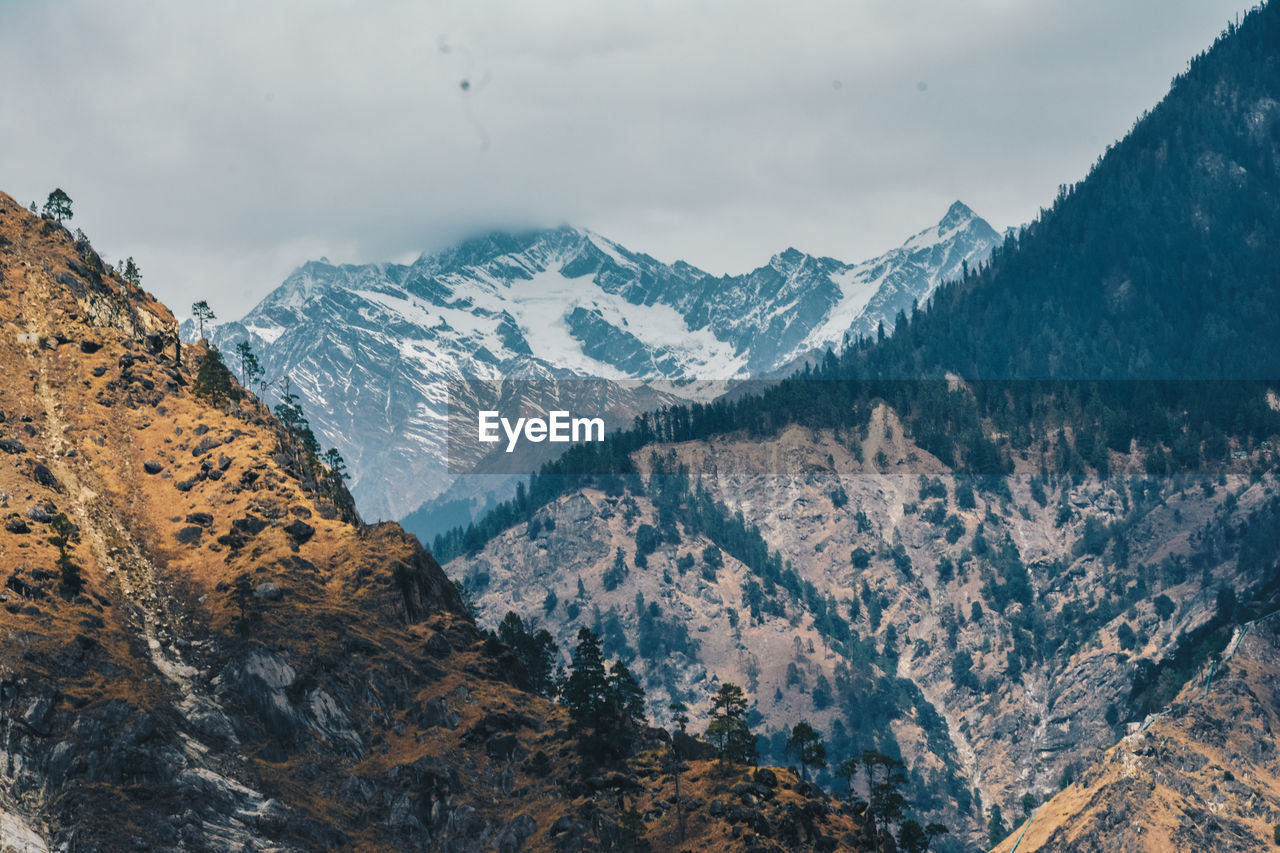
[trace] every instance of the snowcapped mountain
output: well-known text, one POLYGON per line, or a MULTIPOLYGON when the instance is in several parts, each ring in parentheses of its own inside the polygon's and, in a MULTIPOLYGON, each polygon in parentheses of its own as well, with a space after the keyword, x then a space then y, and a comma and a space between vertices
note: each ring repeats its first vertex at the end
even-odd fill
MULTIPOLYGON (((446 491, 453 479, 445 465, 448 383, 468 379, 592 377, 609 380, 676 380, 675 392, 689 397, 707 391, 702 381, 778 375, 818 350, 841 346, 847 335, 872 334, 882 320, 891 329, 895 313, 925 299, 940 282, 960 276, 963 264, 983 261, 1001 238, 987 223, 958 201, 939 222, 876 259, 853 265, 788 249, 746 275, 716 277, 683 262, 666 264, 585 230, 567 227, 517 234, 494 233, 406 264, 335 265, 323 260, 305 263, 240 321, 222 324, 210 333, 211 341, 228 354, 238 341, 249 339, 271 378, 288 377, 322 443, 342 451, 352 475, 352 492, 368 518, 399 518, 446 491)), ((620 425, 641 409, 663 402, 665 394, 630 382, 610 396, 612 418, 620 425)))

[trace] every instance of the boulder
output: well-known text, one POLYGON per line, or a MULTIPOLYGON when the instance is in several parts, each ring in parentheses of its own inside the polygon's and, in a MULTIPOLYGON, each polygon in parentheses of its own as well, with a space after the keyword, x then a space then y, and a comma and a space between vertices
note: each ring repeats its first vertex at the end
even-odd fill
POLYGON ((445 697, 438 697, 427 702, 419 709, 411 713, 411 718, 421 729, 441 728, 452 729, 456 727, 460 718, 458 714, 450 709, 445 697))
POLYGON ((26 514, 27 519, 39 523, 49 523, 54 519, 57 509, 50 503, 47 502, 43 504, 34 504, 27 509, 26 514))
POLYGON ((533 818, 526 814, 522 814, 503 826, 496 835, 495 843, 499 853, 521 853, 527 841, 534 833, 537 827, 533 818))
MULTIPOLYGON (((218 447, 224 443, 222 439, 218 437, 210 435, 205 435, 191 451, 192 456, 201 456, 218 447)), ((199 429, 196 430, 197 434, 199 434, 199 429)))
POLYGON ((279 601, 283 599, 284 595, 282 590, 277 584, 268 581, 257 585, 254 591, 255 597, 261 600, 272 601, 279 601))
POLYGON ((190 525, 192 526, 184 526, 174 533, 174 537, 180 544, 189 545, 199 544, 204 530, 198 526, 190 525))
POLYGON ((38 484, 54 490, 54 491, 62 492, 61 486, 48 467, 40 463, 36 463, 31 470, 31 478, 38 484))
POLYGON ((296 519, 283 529, 296 543, 300 545, 311 539, 315 532, 315 528, 300 519, 296 519))

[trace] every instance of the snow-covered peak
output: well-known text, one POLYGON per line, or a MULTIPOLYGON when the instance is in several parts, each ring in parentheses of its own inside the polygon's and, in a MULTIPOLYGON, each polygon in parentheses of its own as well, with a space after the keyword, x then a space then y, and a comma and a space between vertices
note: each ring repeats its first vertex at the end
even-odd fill
POLYGON ((685 262, 666 264, 591 231, 570 226, 479 235, 442 250, 425 253, 409 265, 304 263, 242 320, 219 328, 210 337, 227 352, 240 340, 249 339, 271 377, 289 376, 321 441, 342 451, 353 475, 353 491, 368 517, 399 517, 448 485, 440 471, 427 478, 419 456, 444 452, 440 426, 447 408, 446 382, 459 379, 541 375, 616 380, 676 380, 693 395, 714 381, 785 373, 810 353, 842 344, 849 335, 873 333, 878 321, 892 327, 894 313, 926 299, 939 282, 958 274, 962 262, 983 260, 999 237, 968 208, 957 203, 942 221, 878 258, 853 265, 787 248, 760 268, 741 275, 715 277, 685 262))
POLYGON ((975 239, 993 239, 999 236, 990 226, 963 203, 956 201, 948 210, 938 224, 919 232, 904 242, 901 248, 908 251, 919 251, 955 241, 957 236, 973 230, 975 239))
POLYGON ((939 224, 939 229, 948 230, 961 227, 979 218, 974 211, 961 201, 957 200, 951 205, 939 224))

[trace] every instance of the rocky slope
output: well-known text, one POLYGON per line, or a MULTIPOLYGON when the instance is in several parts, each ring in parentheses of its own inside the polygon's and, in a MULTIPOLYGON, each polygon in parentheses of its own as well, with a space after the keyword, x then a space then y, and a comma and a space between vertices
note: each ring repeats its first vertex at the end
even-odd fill
POLYGON ((1251 851, 1273 848, 1280 819, 1280 769, 1275 732, 1280 723, 1280 641, 1274 616, 1240 627, 1214 663, 1197 674, 1163 713, 1130 726, 1130 732, 1074 783, 1037 809, 1033 818, 996 849, 1000 853, 1019 851, 1141 851, 1192 850, 1251 851))
MULTIPOLYGON (((759 732, 780 748, 779 732, 806 718, 825 733, 837 758, 894 743, 954 828, 965 828, 971 850, 985 841, 986 809, 996 803, 1011 817, 1026 793, 1043 800, 1090 763, 1126 721, 1142 714, 1132 700, 1136 663, 1170 658, 1188 634, 1216 617, 1219 586, 1246 590, 1259 584, 1256 566, 1244 568, 1233 550, 1210 545, 1251 524, 1270 524, 1277 487, 1266 452, 1244 460, 1218 479, 1066 478, 1042 486, 1034 466, 1023 462, 1011 476, 977 481, 957 476, 908 440, 891 409, 880 407, 863 434, 835 435, 793 427, 765 443, 742 436, 644 449, 634 461, 645 472, 652 456, 672 452, 709 494, 758 526, 764 540, 807 586, 801 595, 759 596, 762 579, 727 552, 719 569, 705 570, 706 532, 681 529, 678 543, 664 542, 637 565, 639 528, 663 524, 651 496, 576 490, 445 570, 465 582, 486 621, 497 621, 509 608, 554 630, 563 642, 581 625, 594 626, 643 677, 657 718, 668 700, 700 695, 708 682, 734 681, 751 688, 759 732), (626 572, 610 589, 618 551, 626 572), (849 637, 833 626, 833 616, 848 622, 849 637)), ((1113 471, 1133 463, 1116 455, 1113 471)))
POLYGON ((679 844, 663 733, 652 731, 631 763, 609 777, 583 776, 563 709, 520 690, 511 654, 478 631, 437 562, 396 525, 363 526, 344 512, 343 493, 322 486, 280 424, 253 398, 211 404, 192 392, 204 349, 179 345, 171 312, 103 267, 90 245, 0 194, 0 551, 5 579, 0 595, 0 850, 56 850, 586 850, 620 845, 622 809, 632 809, 654 849, 864 846, 862 825, 785 771, 752 780, 716 776, 699 760, 684 774, 687 842, 679 844))
MULTIPOLYGON (((857 265, 788 250, 747 275, 715 277, 682 262, 664 264, 587 231, 567 227, 523 234, 492 234, 408 264, 334 265, 322 260, 305 264, 240 321, 219 325, 210 341, 229 354, 237 341, 250 340, 272 381, 288 376, 323 443, 341 450, 352 473, 352 490, 366 517, 399 519, 444 492, 461 467, 444 465, 450 451, 442 425, 448 407, 468 404, 460 380, 586 377, 617 382, 607 407, 593 407, 590 400, 567 400, 578 410, 628 424, 633 413, 663 402, 637 388, 639 381, 676 380, 671 392, 696 397, 718 392, 697 381, 768 376, 786 370, 809 354, 841 345, 847 336, 874 335, 881 321, 891 330, 896 315, 988 256, 999 235, 984 221, 958 201, 937 224, 916 234, 898 248, 857 265)), ((443 499, 484 503, 484 487, 464 490, 443 499)))

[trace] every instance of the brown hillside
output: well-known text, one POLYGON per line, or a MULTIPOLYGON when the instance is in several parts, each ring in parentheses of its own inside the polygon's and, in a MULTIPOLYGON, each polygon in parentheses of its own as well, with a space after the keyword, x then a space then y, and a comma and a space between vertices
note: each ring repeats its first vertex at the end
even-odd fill
POLYGON ((780 770, 770 785, 711 774, 708 764, 694 761, 683 777, 687 841, 678 843, 671 775, 661 770, 665 733, 653 731, 648 747, 611 777, 583 776, 563 709, 516 688, 511 654, 479 632, 435 560, 396 525, 363 526, 346 512, 346 491, 325 486, 272 416, 253 397, 216 407, 195 396, 191 386, 205 349, 178 346, 174 317, 161 303, 115 276, 87 244, 0 194, 0 569, 6 580, 0 596, 0 716, 5 734, 0 776, 0 850, 590 850, 619 845, 621 809, 635 808, 653 849, 856 849, 866 841, 860 825, 819 792, 780 770), (61 552, 56 540, 63 515, 73 526, 61 552))

